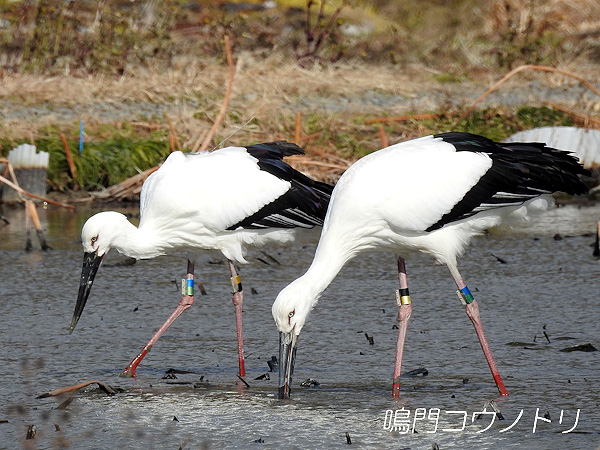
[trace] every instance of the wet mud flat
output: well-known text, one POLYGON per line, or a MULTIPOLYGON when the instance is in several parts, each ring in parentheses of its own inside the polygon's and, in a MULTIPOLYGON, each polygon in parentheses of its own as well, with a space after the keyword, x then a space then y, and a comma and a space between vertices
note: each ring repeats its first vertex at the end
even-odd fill
POLYGON ((226 266, 209 257, 195 269, 208 294, 196 296, 195 304, 179 318, 139 366, 136 380, 118 376, 179 301, 180 278, 185 275, 185 259, 167 257, 126 265, 113 253, 99 271, 89 303, 73 335, 68 334, 81 268, 80 228, 92 211, 72 213, 50 209, 40 212, 52 251, 23 252, 25 240, 17 210, 0 232, 0 421, 0 448, 233 448, 434 448, 595 448, 600 442, 600 357, 597 327, 600 317, 598 302, 600 261, 592 256, 593 231, 600 216, 600 207, 567 207, 553 209, 536 221, 476 239, 458 264, 480 305, 484 328, 510 397, 500 399, 470 322, 457 298, 449 271, 421 255, 406 259, 414 311, 408 329, 403 368, 415 376, 403 377, 400 400, 391 397, 397 314, 394 293, 397 285, 393 255, 369 255, 352 261, 323 295, 303 332, 299 345, 291 402, 277 400, 277 376, 268 366, 278 349, 278 334, 269 311, 278 291, 307 268, 315 247, 268 250, 277 263, 258 251, 240 271, 247 292, 244 305, 244 331, 248 388, 237 379, 234 315, 226 266), (117 390, 110 396, 95 385, 58 397, 36 398, 42 393, 95 378, 117 390))

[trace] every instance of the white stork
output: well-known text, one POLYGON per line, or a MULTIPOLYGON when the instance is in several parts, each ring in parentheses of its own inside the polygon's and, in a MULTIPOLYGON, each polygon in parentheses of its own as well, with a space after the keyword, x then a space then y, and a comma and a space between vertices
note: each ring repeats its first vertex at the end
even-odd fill
POLYGON ((451 132, 429 136, 397 144, 365 156, 350 167, 342 176, 334 189, 318 246, 312 264, 305 273, 282 290, 273 305, 272 312, 280 334, 280 366, 279 397, 289 397, 298 336, 322 293, 349 260, 364 252, 392 252, 397 256, 400 290, 396 293, 399 310, 399 329, 393 387, 393 395, 398 396, 405 335, 412 309, 407 282, 404 258, 414 252, 426 253, 447 266, 458 288, 458 293, 474 326, 495 381, 501 394, 508 395, 497 369, 483 331, 477 304, 457 268, 457 258, 462 254, 472 237, 504 222, 527 218, 534 213, 544 210, 552 203, 551 193, 558 191, 574 194, 582 194, 588 191, 577 175, 588 173, 572 155, 537 143, 520 143, 500 144, 483 137, 466 133, 451 132))
POLYGON ((188 257, 187 283, 184 294, 177 308, 123 373, 133 376, 140 361, 176 318, 194 302, 194 258, 204 251, 220 251, 228 261, 234 293, 233 302, 235 306, 240 377, 245 376, 242 329, 242 312, 243 292, 240 278, 235 269, 235 263, 246 263, 245 255, 248 248, 290 244, 294 241, 298 229, 306 229, 322 225, 333 186, 312 179, 297 171, 283 161, 283 157, 303 153, 302 149, 294 144, 283 141, 241 147, 230 147, 208 152, 189 154, 174 152, 166 160, 163 165, 146 180, 141 191, 139 227, 133 226, 122 213, 111 211, 98 213, 87 220, 82 230, 84 257, 78 297, 70 329, 72 333, 84 308, 100 263, 111 248, 127 256, 137 259, 148 259, 168 254, 188 257))

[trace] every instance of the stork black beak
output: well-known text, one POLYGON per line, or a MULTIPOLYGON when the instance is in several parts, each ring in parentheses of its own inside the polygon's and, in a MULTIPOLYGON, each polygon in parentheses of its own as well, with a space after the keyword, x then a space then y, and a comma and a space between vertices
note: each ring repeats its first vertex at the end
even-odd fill
POLYGON ((96 252, 85 252, 84 254, 80 285, 75 309, 68 334, 72 333, 82 313, 88 298, 95 277, 104 255, 99 257, 96 252))
POLYGON ((293 330, 289 333, 280 332, 279 359, 279 385, 278 398, 282 399, 290 397, 290 392, 295 361, 298 336, 293 330))

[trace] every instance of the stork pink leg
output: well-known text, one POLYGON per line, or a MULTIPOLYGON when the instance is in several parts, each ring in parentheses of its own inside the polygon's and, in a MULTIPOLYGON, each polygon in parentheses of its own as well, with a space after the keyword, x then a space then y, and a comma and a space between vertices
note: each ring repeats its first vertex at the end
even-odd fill
POLYGON ((393 389, 392 394, 395 398, 399 396, 401 370, 405 338, 409 320, 412 312, 412 307, 408 289, 407 278, 404 259, 399 257, 398 260, 398 272, 400 289, 397 295, 397 300, 399 308, 398 317, 399 323, 399 327, 395 365, 393 383, 393 389))
POLYGON ((188 264, 186 280, 185 292, 176 309, 159 329, 136 357, 132 361, 123 372, 122 375, 133 377, 136 377, 136 368, 157 341, 178 317, 194 303, 194 293, 193 289, 194 285, 194 264, 188 260, 188 264))
POLYGON ((238 351, 239 373, 239 377, 245 377, 245 368, 243 346, 242 310, 243 300, 243 290, 240 276, 238 274, 232 261, 228 260, 231 275, 231 279, 233 291, 232 300, 235 308, 238 351))
POLYGON ((499 391, 502 396, 507 396, 509 395, 500 376, 499 372, 495 363, 483 329, 477 302, 473 297, 456 267, 449 265, 450 271, 459 290, 459 294, 463 298, 466 305, 466 312, 473 324, 481 346, 499 391))

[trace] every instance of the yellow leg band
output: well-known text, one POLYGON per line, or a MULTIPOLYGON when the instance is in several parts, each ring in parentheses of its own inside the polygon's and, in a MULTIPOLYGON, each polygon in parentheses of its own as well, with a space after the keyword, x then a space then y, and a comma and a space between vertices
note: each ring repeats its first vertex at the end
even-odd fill
POLYGON ((231 277, 231 282, 234 294, 235 292, 239 292, 242 289, 241 284, 241 277, 238 275, 234 276, 236 277, 231 277))
POLYGON ((410 296, 406 294, 408 290, 403 289, 401 290, 396 291, 396 295, 397 305, 399 306, 406 305, 410 305, 411 303, 410 296))

